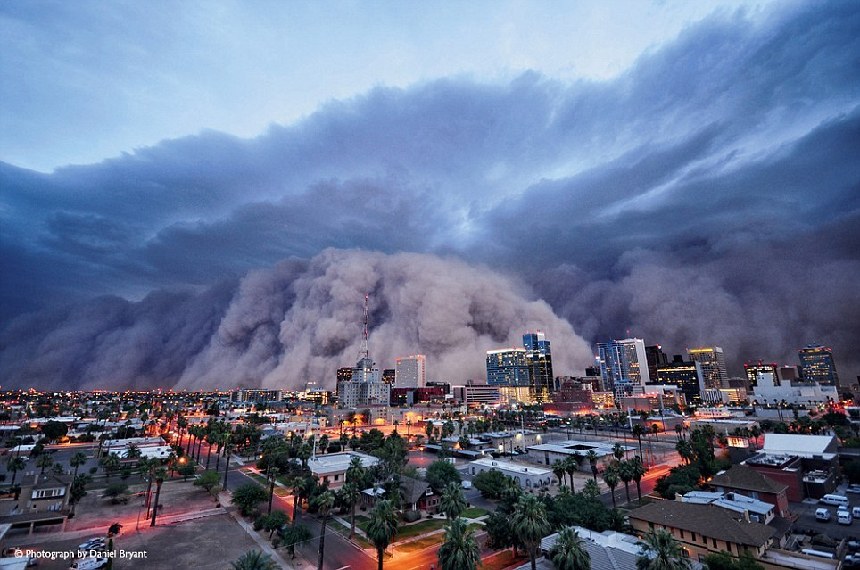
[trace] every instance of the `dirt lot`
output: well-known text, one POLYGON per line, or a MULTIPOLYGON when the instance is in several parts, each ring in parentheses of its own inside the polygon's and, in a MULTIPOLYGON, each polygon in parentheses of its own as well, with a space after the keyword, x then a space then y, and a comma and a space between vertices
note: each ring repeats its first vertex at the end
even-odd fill
MULTIPOLYGON (((113 566, 114 569, 138 569, 167 570, 187 568, 206 570, 227 570, 231 562, 256 546, 244 531, 227 513, 165 526, 152 528, 146 527, 139 532, 132 530, 114 538, 114 547, 117 553, 113 566), (134 556, 145 556, 145 558, 122 558, 121 553, 130 553, 134 556)), ((87 537, 77 539, 43 543, 38 546, 38 550, 51 553, 74 552, 87 537)), ((67 569, 71 561, 41 559, 38 568, 45 570, 67 569)))

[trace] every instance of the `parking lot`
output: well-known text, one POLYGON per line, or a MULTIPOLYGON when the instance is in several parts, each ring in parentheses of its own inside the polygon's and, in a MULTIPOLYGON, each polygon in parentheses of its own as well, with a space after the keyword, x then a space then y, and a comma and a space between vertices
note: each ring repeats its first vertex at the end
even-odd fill
MULTIPOLYGON (((808 530, 829 536, 837 540, 847 538, 856 540, 860 535, 860 520, 854 518, 849 526, 837 523, 837 507, 823 504, 813 499, 808 499, 802 503, 790 503, 790 510, 800 516, 795 524, 795 530, 808 530), (830 521, 824 522, 816 520, 815 513, 818 508, 827 508, 831 515, 830 521)), ((841 484, 834 493, 848 497, 851 507, 860 506, 860 493, 847 493, 848 484, 841 484)))

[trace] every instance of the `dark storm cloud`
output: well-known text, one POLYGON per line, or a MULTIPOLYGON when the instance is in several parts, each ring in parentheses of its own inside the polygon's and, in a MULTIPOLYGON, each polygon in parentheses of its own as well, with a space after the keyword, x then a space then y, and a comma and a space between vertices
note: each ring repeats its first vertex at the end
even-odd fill
MULTIPOLYGON (((276 126, 251 141, 211 132, 163 143, 94 165, 67 167, 47 176, 0 164, 3 274, 3 320, 44 305, 52 311, 20 317, 4 327, 0 355, 6 375, 19 383, 56 374, 56 384, 79 380, 95 386, 112 367, 132 383, 181 381, 185 386, 202 386, 230 373, 241 382, 297 383, 300 376, 327 375, 354 350, 355 336, 341 333, 364 289, 347 287, 336 265, 356 268, 349 276, 364 285, 382 287, 379 339, 407 353, 411 319, 430 319, 421 303, 395 302, 394 286, 450 289, 465 314, 501 312, 476 302, 481 293, 527 304, 536 292, 590 341, 632 333, 677 352, 695 343, 724 345, 736 373, 740 360, 761 357, 796 362, 795 349, 813 340, 833 345, 848 377, 860 370, 858 223, 860 208, 860 9, 852 2, 781 8, 757 20, 742 12, 711 18, 687 29, 675 42, 642 56, 626 73, 610 81, 563 83, 529 72, 506 84, 485 85, 462 79, 441 79, 405 89, 378 88, 351 100, 332 102, 296 125, 276 126), (150 363, 160 319, 187 312, 201 330, 195 336, 177 323, 167 326, 171 357, 163 364, 150 363), (192 286, 198 292, 160 293, 137 304, 110 297, 64 309, 61 302, 81 300, 93 294, 141 295, 146 290, 192 286), (398 252, 440 252, 486 266, 492 287, 448 258, 411 258, 398 252), (459 289, 406 270, 423 264, 464 279, 459 289), (241 279, 239 289, 214 293, 206 287, 224 279, 241 279), (380 253, 317 254, 329 247, 374 250, 380 253), (108 349, 126 353, 120 363, 101 356, 108 349), (302 342, 317 337, 324 354, 302 342)), ((450 315, 427 326, 423 339, 446 373, 469 368, 461 354, 443 345, 437 328, 468 339, 476 360, 496 336, 450 315)), ((571 349, 570 365, 585 366, 580 348, 571 349)), ((449 297, 427 293, 441 312, 449 297)), ((578 346, 573 331, 561 331, 570 346, 578 346)), ((503 319, 512 329, 520 316, 503 319)))

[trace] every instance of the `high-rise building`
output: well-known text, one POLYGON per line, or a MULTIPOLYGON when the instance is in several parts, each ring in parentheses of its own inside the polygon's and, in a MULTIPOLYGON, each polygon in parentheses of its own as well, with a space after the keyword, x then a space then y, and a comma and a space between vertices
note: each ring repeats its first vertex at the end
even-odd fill
POLYGON ((338 387, 338 395, 341 405, 345 408, 353 408, 369 405, 390 405, 390 390, 391 386, 383 381, 378 367, 369 355, 368 340, 368 295, 365 299, 364 324, 364 334, 357 364, 351 370, 351 376, 349 380, 341 382, 338 387))
POLYGON ((809 345, 804 348, 799 350, 798 354, 801 366, 804 381, 817 382, 822 384, 839 385, 839 380, 834 361, 831 348, 818 345, 809 345))
POLYGON ((635 338, 619 340, 612 340, 606 343, 598 343, 598 361, 606 390, 615 392, 617 400, 632 393, 633 386, 641 386, 649 383, 650 379, 647 363, 644 340, 635 338))
POLYGON ((715 347, 706 347, 688 348, 687 352, 691 360, 698 363, 700 366, 705 389, 718 389, 727 387, 727 382, 728 378, 725 357, 722 347, 713 346, 715 347))
POLYGON ((540 402, 549 402, 551 394, 554 390, 554 379, 552 365, 550 342, 541 331, 533 333, 528 333, 523 336, 523 343, 525 351, 525 358, 529 373, 530 396, 533 401, 540 402))
POLYGON ((426 356, 418 354, 395 359, 395 386, 399 388, 404 387, 422 388, 426 386, 426 356))
POLYGON ((395 384, 396 376, 396 369, 383 369, 382 374, 382 381, 388 384, 393 386, 395 384))
POLYGON ((656 380, 652 383, 662 385, 675 385, 683 392, 686 400, 689 403, 700 401, 704 383, 701 365, 700 363, 692 360, 688 361, 684 361, 682 355, 675 355, 671 363, 664 364, 657 368, 657 375, 656 380))
POLYGON ((652 381, 657 378, 657 370, 659 366, 663 366, 669 363, 668 357, 659 344, 645 347, 646 359, 648 364, 649 376, 652 381))
POLYGON ((529 370, 526 360, 526 350, 517 348, 504 349, 487 351, 486 356, 487 384, 494 386, 530 386, 529 370))
POLYGON ((758 382, 758 376, 761 374, 771 374, 774 379, 774 385, 779 387, 780 383, 777 373, 778 364, 774 363, 766 363, 761 360, 752 362, 748 362, 743 365, 746 373, 748 385, 749 388, 754 388, 758 382))

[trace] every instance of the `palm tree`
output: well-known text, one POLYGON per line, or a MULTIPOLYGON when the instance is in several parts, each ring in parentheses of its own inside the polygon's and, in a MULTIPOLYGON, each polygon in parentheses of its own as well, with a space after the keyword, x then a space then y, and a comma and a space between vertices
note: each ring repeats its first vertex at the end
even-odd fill
POLYGON ((378 559, 378 570, 383 570, 384 552, 397 532, 398 521, 391 501, 387 500, 383 500, 378 502, 370 514, 370 520, 367 527, 367 535, 376 548, 378 559))
POLYGON ((565 470, 568 475, 570 479, 571 487, 571 491, 575 492, 574 478, 573 477, 576 472, 577 472, 579 465, 584 458, 577 453, 576 453, 565 459, 564 464, 565 470))
POLYGON ((587 459, 588 459, 593 477, 594 482, 598 481, 597 480, 598 469, 597 464, 598 457, 596 452, 594 449, 590 449, 586 455, 587 459))
POLYGON ((535 495, 523 495, 516 504, 511 519, 511 527, 515 534, 521 540, 529 555, 532 570, 536 570, 536 558, 541 539, 550 532, 550 526, 544 505, 535 495))
POLYGON ((276 467, 269 467, 267 471, 267 477, 269 480, 270 485, 268 501, 268 509, 267 514, 271 514, 274 491, 274 488, 276 484, 279 473, 279 469, 276 467))
POLYGON ((621 461, 618 465, 618 475, 625 486, 625 491, 627 499, 627 503, 631 502, 629 491, 629 484, 633 479, 633 471, 632 462, 628 461, 621 461))
POLYGON ((606 483, 609 489, 612 494, 612 508, 614 509, 619 507, 615 504, 615 489, 618 485, 618 469, 616 469, 614 465, 610 465, 603 473, 603 479, 606 483))
POLYGON ((552 466, 552 470, 555 475, 559 481, 559 486, 563 485, 563 478, 566 474, 566 470, 562 461, 556 460, 552 466))
POLYGON ((262 551, 253 550, 244 554, 237 560, 231 563, 232 570, 276 570, 277 566, 270 556, 261 552, 262 551))
POLYGON ((17 456, 10 459, 7 465, 7 470, 12 472, 13 476, 10 485, 14 487, 16 475, 18 471, 23 471, 26 467, 26 462, 21 456, 17 456))
POLYGON ((445 513, 446 517, 450 520, 458 518, 466 507, 466 502, 460 487, 457 483, 451 482, 444 488, 439 506, 441 511, 445 513))
POLYGON ((155 469, 153 476, 156 482, 156 492, 155 499, 152 509, 151 526, 155 526, 158 510, 161 487, 167 474, 165 468, 161 467, 155 469))
POLYGON ((331 491, 326 491, 317 497, 316 502, 318 513, 321 518, 321 531, 319 543, 318 558, 318 566, 317 570, 322 570, 323 566, 324 550, 325 534, 330 512, 335 502, 335 494, 331 491))
POLYGON ((636 564, 638 570, 688 570, 692 567, 689 558, 685 557, 681 546, 670 533, 664 530, 656 530, 648 533, 640 544, 642 550, 636 564))
POLYGON ((550 557, 553 564, 557 570, 590 570, 590 555, 583 545, 583 541, 571 527, 567 527, 559 532, 558 538, 550 553, 550 557))
POLYGON ((355 507, 361 495, 361 490, 356 482, 352 481, 347 481, 342 487, 340 491, 342 499, 350 506, 351 519, 350 530, 350 540, 355 536, 355 507))
POLYGON ((53 465, 53 459, 51 455, 47 454, 43 454, 38 457, 37 462, 37 466, 41 468, 40 475, 44 475, 45 469, 53 465))
POLYGON ((683 430, 683 426, 679 423, 680 424, 676 424, 674 429, 676 433, 677 437, 679 441, 682 439, 681 435, 683 430))
POLYGON ((480 552, 473 529, 469 529, 464 519, 460 518, 451 519, 445 529, 444 541, 437 553, 440 570, 475 570, 480 563, 480 552))
POLYGON ((641 480, 647 471, 640 458, 636 457, 632 462, 631 469, 631 473, 632 477, 636 484, 638 497, 639 502, 641 503, 641 480))
POLYGON ((613 447, 613 454, 616 460, 622 460, 625 455, 625 450, 621 443, 616 442, 613 447))
POLYGON ((87 461, 87 456, 84 452, 78 451, 72 457, 69 462, 70 466, 74 468, 73 479, 77 476, 79 467, 84 465, 87 461))
POLYGON ((675 446, 675 448, 679 455, 688 466, 692 461, 694 457, 694 452, 691 444, 688 440, 684 439, 678 441, 675 446))
POLYGON ((115 453, 109 452, 103 460, 103 467, 108 478, 109 478, 111 473, 118 469, 120 465, 119 457, 115 453))
POLYGON ((632 433, 638 440, 640 454, 638 455, 642 456, 643 454, 642 440, 642 436, 645 432, 645 428, 640 424, 635 424, 632 429, 632 433))

